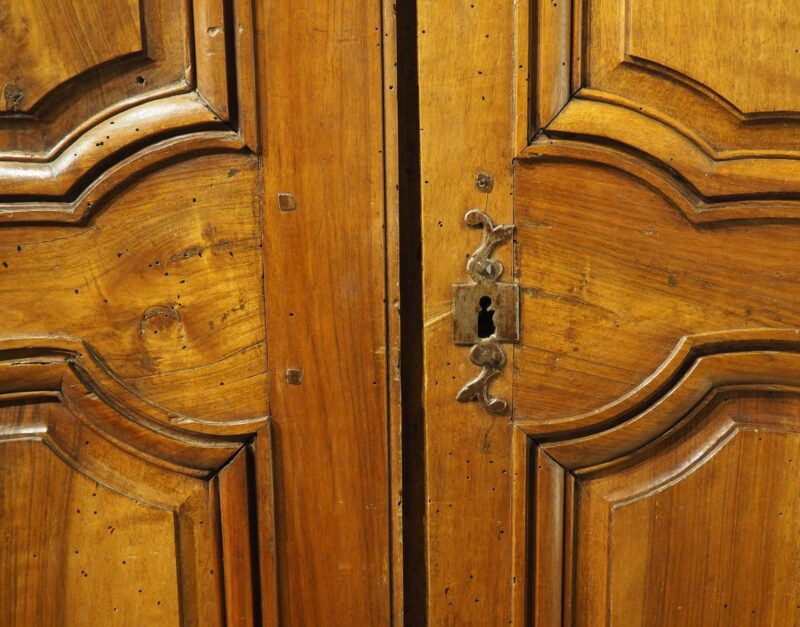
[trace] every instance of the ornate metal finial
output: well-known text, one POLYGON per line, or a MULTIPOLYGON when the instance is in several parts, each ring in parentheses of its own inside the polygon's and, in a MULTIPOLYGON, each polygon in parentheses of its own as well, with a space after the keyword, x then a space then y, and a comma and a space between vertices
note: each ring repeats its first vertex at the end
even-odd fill
POLYGON ((517 285, 497 282, 504 270, 503 263, 490 257, 498 245, 511 239, 515 225, 496 225, 486 213, 474 208, 464 215, 466 224, 473 227, 482 227, 484 234, 483 242, 470 256, 467 262, 467 273, 473 282, 454 285, 454 340, 456 344, 471 345, 470 361, 481 368, 481 373, 461 388, 456 397, 459 402, 478 402, 488 413, 501 414, 508 410, 509 404, 505 399, 492 396, 487 389, 490 383, 501 371, 507 359, 499 342, 516 342, 519 338, 518 312, 519 302, 517 285))

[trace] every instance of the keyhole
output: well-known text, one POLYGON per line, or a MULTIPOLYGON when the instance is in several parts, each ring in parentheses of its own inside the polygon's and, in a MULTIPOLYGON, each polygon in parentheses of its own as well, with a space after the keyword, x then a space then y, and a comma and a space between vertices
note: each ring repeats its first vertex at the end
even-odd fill
POLYGON ((484 296, 478 301, 481 309, 478 313, 477 322, 477 334, 479 338, 487 338, 492 336, 495 332, 495 324, 493 320, 495 312, 491 307, 492 303, 492 299, 488 296, 484 296))

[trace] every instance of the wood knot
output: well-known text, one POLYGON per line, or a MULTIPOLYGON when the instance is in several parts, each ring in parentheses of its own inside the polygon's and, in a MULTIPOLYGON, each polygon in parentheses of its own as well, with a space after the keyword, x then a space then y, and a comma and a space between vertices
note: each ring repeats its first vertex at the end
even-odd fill
POLYGON ((154 306, 144 312, 141 318, 140 323, 139 333, 141 337, 162 335, 167 336, 171 330, 180 332, 182 325, 181 319, 179 314, 174 308, 163 306, 154 306))
POLYGON ((24 99, 24 93, 20 87, 13 83, 9 83, 4 86, 3 93, 5 100, 5 111, 14 112, 21 110, 24 99))

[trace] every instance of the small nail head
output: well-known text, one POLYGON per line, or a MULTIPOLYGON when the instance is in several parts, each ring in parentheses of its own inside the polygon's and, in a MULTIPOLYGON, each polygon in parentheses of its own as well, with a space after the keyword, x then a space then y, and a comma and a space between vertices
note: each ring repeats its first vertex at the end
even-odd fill
POLYGON ((301 385, 303 378, 303 370, 299 368, 288 368, 286 371, 286 382, 291 385, 301 385))
POLYGON ((489 193, 493 190, 494 182, 493 178, 491 174, 487 172, 478 172, 476 176, 475 184, 477 189, 485 193, 489 193))
POLYGON ((284 192, 280 192, 282 193, 278 193, 278 201, 279 207, 281 211, 293 211, 297 208, 296 200, 293 194, 284 192))

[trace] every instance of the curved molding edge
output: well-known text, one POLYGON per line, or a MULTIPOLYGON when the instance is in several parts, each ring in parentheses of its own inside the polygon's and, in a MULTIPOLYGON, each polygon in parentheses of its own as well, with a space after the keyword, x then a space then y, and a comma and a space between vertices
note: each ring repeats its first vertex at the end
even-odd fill
POLYGON ((109 187, 109 179, 117 181, 120 170, 134 166, 143 159, 146 166, 155 154, 186 152, 179 144, 183 139, 196 149, 206 140, 206 150, 219 150, 220 139, 230 149, 244 149, 244 143, 239 134, 233 131, 212 112, 196 94, 192 93, 150 102, 126 111, 100 123, 79 138, 55 159, 47 162, 0 161, 0 220, 11 214, 57 211, 61 213, 79 212, 79 207, 93 189, 109 187), (83 191, 75 191, 82 183, 83 191))
POLYGON ((183 472, 190 470, 203 474, 220 469, 269 419, 264 417, 227 423, 204 421, 177 414, 144 398, 117 378, 108 368, 93 348, 81 340, 73 337, 24 337, 0 340, 0 403, 16 403, 21 400, 44 397, 57 398, 76 416, 85 420, 92 428, 109 436, 117 445, 162 466, 183 472))
POLYGON ((71 200, 57 201, 40 200, 16 202, 0 201, 0 223, 40 223, 81 224, 98 211, 109 197, 140 177, 166 162, 189 158, 203 154, 242 151, 245 147, 240 136, 232 131, 203 131, 166 139, 147 147, 116 163, 92 181, 71 200))
POLYGON ((800 111, 755 111, 745 112, 713 87, 678 70, 652 60, 637 56, 627 52, 623 63, 631 67, 635 70, 662 76, 672 82, 678 83, 686 89, 705 99, 717 107, 733 121, 739 124, 747 123, 756 124, 771 124, 776 122, 797 123, 800 119, 800 111))
MULTIPOLYGON (((772 197, 782 194, 800 194, 800 151, 752 149, 719 150, 694 130, 679 122, 654 110, 612 95, 585 89, 569 101, 564 108, 536 139, 549 138, 574 140, 606 146, 616 146, 635 151, 647 160, 656 161, 689 182, 706 198, 772 197)), ((522 157, 542 141, 534 141, 534 145, 523 151, 522 157)))
MULTIPOLYGON (((610 146, 583 138, 579 140, 540 136, 534 143, 526 148, 518 159, 521 164, 561 160, 600 165, 622 172, 645 184, 660 194, 693 224, 706 225, 723 222, 753 220, 800 220, 800 191, 789 193, 750 194, 735 196, 706 196, 689 180, 676 175, 672 165, 664 163, 629 147, 610 146)), ((800 178, 800 160, 796 164, 800 178)))
POLYGON ((515 425, 540 442, 563 441, 586 442, 600 432, 611 437, 632 425, 646 423, 644 430, 636 429, 638 446, 654 437, 683 417, 711 389, 729 385, 800 386, 800 329, 747 329, 699 334, 682 338, 669 356, 654 373, 628 394, 596 410, 570 417, 551 420, 516 420, 515 425), (667 407, 670 412, 657 419, 653 415, 667 407))

